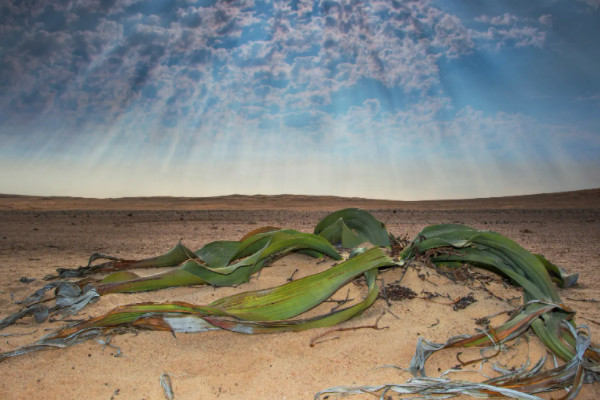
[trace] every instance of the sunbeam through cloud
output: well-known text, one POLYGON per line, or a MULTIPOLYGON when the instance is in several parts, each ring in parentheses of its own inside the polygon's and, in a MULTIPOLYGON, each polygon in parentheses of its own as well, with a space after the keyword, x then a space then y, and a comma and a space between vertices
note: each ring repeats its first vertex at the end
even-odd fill
POLYGON ((371 1, 211 1, 39 1, 2 3, 0 22, 0 193, 110 197, 151 195, 196 196, 264 193, 328 194, 404 200, 501 196, 600 187, 600 48, 596 42, 600 34, 600 8, 596 1, 467 2, 431 0, 371 1))

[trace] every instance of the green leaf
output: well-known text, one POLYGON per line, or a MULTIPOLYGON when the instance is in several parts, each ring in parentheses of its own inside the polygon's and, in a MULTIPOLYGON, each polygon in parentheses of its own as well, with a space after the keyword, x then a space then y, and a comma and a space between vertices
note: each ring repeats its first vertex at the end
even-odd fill
MULTIPOLYGON (((406 259, 420 255, 428 255, 433 263, 440 265, 453 266, 467 263, 490 270, 510 278, 524 289, 525 302, 537 301, 560 305, 557 309, 548 310, 529 322, 533 330, 549 349, 565 361, 571 359, 574 354, 574 348, 565 338, 559 327, 564 321, 572 318, 573 314, 562 302, 547 271, 553 267, 542 258, 529 252, 513 241, 495 232, 487 231, 479 231, 465 226, 448 224, 431 226, 423 229, 411 245, 400 254, 406 259)), ((531 306, 522 311, 518 318, 526 318, 529 314, 531 306)), ((510 321, 518 321, 517 317, 510 321)))
POLYGON ((369 213, 363 210, 352 208, 348 208, 331 213, 321 220, 314 229, 314 233, 322 236, 332 243, 337 245, 341 244, 345 248, 353 248, 367 241, 376 246, 391 247, 389 236, 384 224, 376 219, 369 213))
POLYGON ((236 319, 228 317, 205 317, 204 319, 214 326, 240 333, 254 334, 261 333, 272 333, 288 331, 298 331, 323 327, 328 327, 342 322, 357 316, 373 304, 379 293, 379 289, 375 282, 377 274, 374 268, 365 272, 366 279, 368 287, 368 295, 364 300, 350 307, 311 318, 307 319, 291 320, 269 321, 249 321, 236 319))
POLYGON ((216 286, 231 286, 247 282, 252 275, 277 258, 294 251, 303 250, 309 250, 317 254, 325 254, 338 261, 341 257, 335 248, 323 238, 316 235, 289 230, 282 230, 274 232, 257 234, 241 242, 212 242, 197 253, 203 256, 203 260, 197 258, 189 260, 176 269, 146 277, 102 284, 95 287, 100 294, 112 293, 135 292, 155 290, 171 287, 186 286, 208 284, 216 286), (233 264, 225 264, 238 257, 246 256, 250 255, 233 264), (209 265, 204 263, 204 259, 213 263, 209 265))
POLYGON ((327 299, 341 287, 357 276, 371 269, 395 265, 379 248, 373 248, 368 251, 320 273, 303 278, 272 289, 264 289, 252 292, 243 293, 217 300, 209 305, 238 318, 255 321, 263 321, 287 319, 309 310, 327 299))
POLYGON ((557 266, 549 261, 543 256, 538 254, 534 254, 542 263, 545 267, 547 271, 550 275, 552 280, 561 288, 567 288, 571 287, 576 284, 578 279, 579 275, 578 273, 569 273, 561 267, 557 266))
POLYGON ((380 248, 373 248, 357 256, 320 273, 296 280, 278 287, 242 293, 220 299, 206 306, 198 306, 187 303, 179 302, 158 304, 154 303, 142 303, 118 307, 105 315, 72 326, 68 326, 46 336, 33 345, 14 352, 6 353, 0 356, 0 360, 27 352, 40 350, 47 347, 62 347, 73 344, 110 332, 119 332, 126 328, 131 328, 174 331, 185 328, 195 327, 199 330, 213 329, 218 327, 244 333, 263 333, 290 330, 294 331, 332 325, 354 317, 372 304, 376 299, 379 291, 375 283, 378 268, 395 265, 380 248), (364 273, 366 277, 369 290, 367 298, 361 302, 345 309, 305 320, 287 320, 309 310, 321 303, 349 281, 364 273))

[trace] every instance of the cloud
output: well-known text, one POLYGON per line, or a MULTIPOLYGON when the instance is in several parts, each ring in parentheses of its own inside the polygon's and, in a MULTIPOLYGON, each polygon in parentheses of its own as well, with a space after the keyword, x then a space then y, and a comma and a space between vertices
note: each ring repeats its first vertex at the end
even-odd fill
POLYGON ((480 22, 488 23, 495 26, 508 26, 513 25, 520 20, 517 16, 509 13, 504 13, 503 15, 490 17, 486 15, 482 15, 474 19, 480 22))
MULTIPOLYGON (((325 113, 289 114, 283 119, 276 115, 269 115, 275 125, 283 123, 281 131, 256 133, 257 124, 247 124, 248 119, 235 112, 214 113, 212 123, 219 125, 211 139, 206 134, 199 143, 197 135, 180 134, 166 141, 148 134, 150 140, 163 146, 163 151, 147 143, 138 147, 128 146, 116 151, 120 154, 127 148, 127 156, 103 169, 94 168, 92 163, 65 158, 18 169, 10 180, 15 191, 24 193, 23 182, 32 182, 44 164, 46 172, 52 171, 42 186, 48 194, 61 175, 71 178, 70 190, 94 183, 87 195, 104 196, 131 195, 132 179, 140 182, 136 194, 154 195, 158 194, 209 195, 238 192, 249 193, 279 193, 284 192, 318 194, 333 193, 338 195, 404 199, 480 197, 541 192, 591 187, 599 179, 591 152, 600 148, 598 138, 568 126, 548 126, 531 117, 516 113, 487 113, 472 107, 461 108, 449 119, 439 120, 439 111, 448 110, 449 102, 430 97, 402 111, 392 112, 384 110, 378 99, 368 99, 334 118, 325 113), (570 152, 569 142, 578 142, 589 149, 587 158, 574 162, 583 154, 570 152), (300 134, 306 121, 311 122, 312 136, 300 134), (75 163, 82 166, 73 172, 68 171, 75 163)), ((101 151, 91 157, 106 158, 101 151)), ((5 177, 7 169, 1 168, 0 177, 5 177)), ((126 143, 135 144, 134 138, 128 138, 126 143)))
MULTIPOLYGON (((528 144, 538 139, 548 154, 556 155, 540 122, 521 114, 484 111, 460 102, 462 93, 449 93, 441 68, 486 55, 491 47, 496 55, 509 48, 544 48, 553 19, 551 14, 525 18, 518 10, 478 17, 454 13, 427 0, 393 2, 305 1, 256 4, 252 1, 166 2, 160 7, 147 7, 147 2, 82 0, 63 2, 37 1, 27 7, 17 2, 8 4, 0 29, 0 135, 13 138, 10 145, 42 158, 62 147, 70 151, 91 153, 89 163, 115 159, 116 148, 131 148, 131 159, 161 158, 160 168, 168 169, 180 159, 191 170, 199 166, 189 159, 208 159, 217 166, 233 159, 254 161, 244 153, 273 149, 265 158, 273 165, 290 156, 290 169, 302 164, 306 154, 315 154, 315 162, 333 152, 338 159, 348 163, 352 155, 401 167, 397 158, 419 163, 422 158, 435 170, 435 159, 470 162, 469 173, 477 174, 477 163, 503 164, 515 153, 524 159, 537 152, 528 144), (280 154, 284 146, 294 150, 280 154)), ((556 146, 576 146, 565 135, 558 133, 550 138, 556 146)), ((589 148, 598 148, 589 137, 582 138, 589 148)), ((575 159, 570 149, 561 160, 575 159)), ((450 173, 438 173, 450 181, 450 173)), ((355 173, 365 174, 357 165, 355 173)))
POLYGON ((552 15, 550 14, 544 14, 539 17, 538 20, 541 24, 549 26, 552 26, 552 15))
POLYGON ((584 3, 585 3, 589 6, 595 9, 599 8, 600 6, 600 0, 577 0, 584 3))
POLYGON ((168 109, 170 125, 179 120, 179 125, 196 124, 197 115, 204 112, 202 104, 210 94, 222 108, 235 107, 242 97, 249 104, 263 104, 265 111, 274 106, 294 112, 306 107, 323 107, 331 102, 332 94, 367 79, 379 81, 387 88, 424 97, 440 83, 438 62, 441 57, 458 58, 476 50, 477 40, 517 46, 543 45, 544 33, 522 26, 508 26, 517 22, 513 14, 485 18, 494 28, 484 34, 467 28, 457 16, 440 10, 427 1, 393 3, 378 1, 367 4, 325 1, 314 7, 312 2, 300 2, 292 7, 283 2, 275 2, 271 9, 257 9, 252 1, 220 2, 203 6, 175 1, 156 9, 142 7, 143 1, 103 2, 89 0, 51 5, 43 1, 30 8, 12 5, 2 29, 17 43, 4 42, 7 55, 0 66, 6 77, 0 81, 7 90, 0 97, 5 119, 31 120, 31 116, 45 114, 57 115, 62 121, 111 121, 123 114, 166 113, 161 108, 168 109), (174 102, 168 100, 180 92, 180 82, 203 88, 174 102), (47 30, 49 20, 63 20, 55 33, 47 30), (193 121, 186 120, 185 115, 193 115, 193 121), (53 17, 43 15, 52 9, 53 17))
MULTIPOLYGON (((546 32, 541 30, 537 27, 526 25, 528 21, 506 12, 502 15, 495 16, 481 15, 474 20, 489 26, 484 30, 478 30, 474 29, 470 30, 471 37, 475 40, 488 44, 492 44, 495 48, 499 49, 508 45, 513 45, 516 47, 526 47, 528 46, 543 47, 546 39, 546 32)), ((552 18, 550 14, 546 14, 539 17, 537 22, 549 28, 552 24, 552 18)))
POLYGON ((498 30, 498 35, 502 38, 502 42, 505 43, 510 40, 514 41, 516 47, 534 46, 538 47, 542 47, 545 43, 546 35, 544 32, 540 32, 537 28, 527 27, 514 27, 507 30, 498 30))
POLYGON ((445 14, 435 26, 435 30, 436 34, 433 41, 434 45, 439 44, 443 47, 447 48, 446 55, 452 58, 457 57, 462 54, 467 54, 473 51, 474 45, 472 40, 470 31, 466 29, 458 17, 447 14, 445 14))
POLYGON ((577 100, 582 101, 592 100, 593 101, 600 100, 600 93, 599 93, 588 96, 581 96, 577 98, 577 100))
MULTIPOLYGON (((61 8, 43 4, 27 9, 13 7, 1 29, 6 32, 12 31, 17 43, 11 44, 3 40, 2 45, 8 52, 5 62, 0 66, 7 77, 4 81, 9 87, 0 98, 1 104, 6 105, 4 118, 26 120, 45 113, 60 115, 59 120, 73 121, 70 117, 82 120, 88 117, 86 109, 109 120, 133 106, 148 112, 148 104, 140 94, 146 86, 172 86, 174 82, 169 75, 179 69, 178 65, 169 68, 165 65, 181 56, 179 64, 186 63, 190 68, 184 68, 190 73, 194 66, 207 64, 212 59, 212 53, 205 43, 215 36, 221 40, 232 35, 239 35, 245 25, 253 23, 250 13, 240 11, 252 3, 242 3, 225 6, 221 4, 205 10, 207 24, 193 35, 177 21, 165 19, 179 9, 173 1, 168 8, 162 8, 163 15, 132 13, 122 15, 128 8, 135 7, 139 2, 119 2, 119 7, 108 7, 110 12, 89 17, 88 8, 97 6, 96 2, 70 2, 61 8), (55 13, 68 13, 72 25, 55 32, 48 32, 46 19, 40 24, 36 22, 50 8, 55 13), (86 26, 78 26, 85 19, 86 26), (124 30, 130 33, 123 37, 124 30)), ((165 91, 148 90, 156 97, 165 91)))

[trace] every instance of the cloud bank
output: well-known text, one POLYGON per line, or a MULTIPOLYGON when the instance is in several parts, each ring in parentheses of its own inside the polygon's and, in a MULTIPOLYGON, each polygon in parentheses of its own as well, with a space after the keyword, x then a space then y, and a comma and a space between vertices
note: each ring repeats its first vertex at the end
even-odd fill
POLYGON ((559 36, 558 31, 597 33, 598 28, 584 22, 599 17, 595 2, 558 2, 551 8, 510 8, 504 12, 460 9, 460 2, 410 1, 135 1, 84 1, 8 3, 2 6, 0 53, 0 164, 1 192, 108 196, 165 194, 198 196, 232 193, 291 193, 332 194, 401 199, 486 196, 564 190, 600 186, 599 162, 598 101, 593 99, 600 91, 598 71, 585 65, 600 60, 600 55, 581 40, 578 54, 569 35, 559 36), (560 11, 568 7, 580 16, 579 27, 571 26, 560 11))

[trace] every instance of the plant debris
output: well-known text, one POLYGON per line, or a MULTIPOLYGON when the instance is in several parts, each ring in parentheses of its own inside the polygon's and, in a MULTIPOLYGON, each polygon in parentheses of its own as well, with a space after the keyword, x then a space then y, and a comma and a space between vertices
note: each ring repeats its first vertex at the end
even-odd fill
MULTIPOLYGON (((384 291, 388 300, 395 301, 399 301, 411 299, 417 297, 417 293, 416 293, 411 289, 407 287, 393 283, 385 286, 384 291)), ((384 296, 380 295, 381 299, 384 296)))
POLYGON ((464 309, 477 301, 473 296, 472 293, 471 293, 466 296, 464 296, 455 301, 453 305, 453 310, 456 311, 464 309))
MULTIPOLYGON (((318 340, 331 333, 335 332, 352 331, 360 329, 370 329, 379 330, 388 329, 390 326, 378 327, 379 322, 386 313, 385 310, 376 320, 374 324, 370 325, 365 325, 350 327, 343 327, 331 329, 327 331, 312 338, 309 343, 310 347, 314 347, 317 344, 325 342, 325 340, 319 341, 318 340)), ((336 337, 330 340, 340 339, 336 337)))
POLYGON ((174 400, 174 393, 172 387, 170 376, 165 372, 163 372, 160 377, 160 381, 159 379, 160 384, 163 389, 164 395, 167 400, 174 400))

